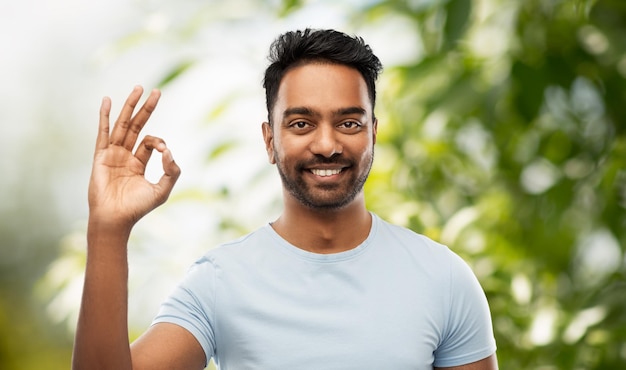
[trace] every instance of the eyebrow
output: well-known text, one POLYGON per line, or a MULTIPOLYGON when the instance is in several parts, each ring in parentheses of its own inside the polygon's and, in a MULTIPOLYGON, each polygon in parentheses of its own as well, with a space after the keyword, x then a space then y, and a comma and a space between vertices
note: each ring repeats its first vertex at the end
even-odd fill
MULTIPOLYGON (((285 118, 292 115, 301 115, 313 117, 318 117, 322 115, 320 113, 308 107, 295 107, 289 108, 284 111, 283 116, 285 118)), ((357 106, 350 107, 340 108, 332 112, 333 117, 337 117, 351 115, 355 114, 364 115, 367 113, 365 109, 361 107, 357 106)))
POLYGON ((320 114, 315 112, 311 109, 307 107, 293 107, 286 109, 283 113, 283 117, 285 118, 294 115, 315 116, 319 116, 320 114))
POLYGON ((342 116, 358 114, 361 115, 366 115, 366 111, 364 108, 357 106, 353 106, 351 107, 341 108, 333 112, 334 117, 335 116, 342 116))

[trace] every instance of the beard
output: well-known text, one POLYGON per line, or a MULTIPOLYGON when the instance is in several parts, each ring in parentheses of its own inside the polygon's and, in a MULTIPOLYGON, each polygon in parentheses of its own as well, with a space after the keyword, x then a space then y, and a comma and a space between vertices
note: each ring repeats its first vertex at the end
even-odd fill
POLYGON ((311 209, 328 211, 341 209, 351 203, 362 190, 371 169, 374 157, 373 148, 372 153, 367 159, 366 167, 359 173, 350 173, 348 178, 339 183, 312 185, 306 182, 303 173, 313 166, 320 164, 328 165, 335 164, 344 167, 344 171, 354 171, 358 169, 358 163, 342 158, 341 155, 328 158, 318 156, 311 160, 296 162, 292 167, 292 171, 288 171, 284 162, 276 156, 276 161, 277 169, 282 181, 283 187, 296 199, 303 205, 311 209))

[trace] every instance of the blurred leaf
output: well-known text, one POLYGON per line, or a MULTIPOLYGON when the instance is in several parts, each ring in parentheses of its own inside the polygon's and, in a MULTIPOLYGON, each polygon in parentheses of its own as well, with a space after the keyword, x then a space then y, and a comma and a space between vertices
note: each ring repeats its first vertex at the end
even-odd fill
POLYGON ((282 0, 281 3, 281 7, 278 12, 278 16, 281 17, 285 17, 302 7, 304 1, 300 0, 282 0))
POLYGON ((212 161, 217 159, 223 156, 228 153, 232 150, 239 147, 240 143, 236 140, 230 140, 228 141, 223 141, 219 143, 214 147, 212 148, 207 157, 208 160, 212 161))
POLYGON ((155 85, 161 89, 168 85, 195 64, 195 61, 184 61, 181 62, 166 73, 164 77, 155 85))
POLYGON ((512 67, 512 71, 511 76, 516 88, 513 92, 515 98, 515 102, 519 112, 526 122, 529 123, 536 117, 543 102, 545 89, 547 86, 548 77, 545 70, 534 68, 518 60, 512 67))
POLYGON ((215 103, 212 110, 207 113, 206 117, 206 122, 210 124, 217 121, 224 113, 228 111, 237 100, 240 96, 237 92, 229 94, 221 98, 219 102, 215 103))
POLYGON ((451 0, 445 5, 446 15, 446 21, 444 29, 445 38, 444 45, 445 50, 455 47, 458 41, 462 39, 469 22, 472 11, 472 2, 465 0, 451 0))

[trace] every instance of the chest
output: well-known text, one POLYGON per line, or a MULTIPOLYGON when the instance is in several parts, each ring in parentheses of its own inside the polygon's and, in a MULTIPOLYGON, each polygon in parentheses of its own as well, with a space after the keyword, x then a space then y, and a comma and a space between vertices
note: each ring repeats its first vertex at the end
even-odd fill
POLYGON ((423 274, 413 264, 388 262, 372 264, 317 264, 256 266, 256 272, 225 275, 217 290, 216 355, 218 362, 238 365, 232 368, 313 369, 432 369, 433 353, 439 343, 443 318, 441 311, 441 297, 444 293, 434 284, 431 277, 423 274))

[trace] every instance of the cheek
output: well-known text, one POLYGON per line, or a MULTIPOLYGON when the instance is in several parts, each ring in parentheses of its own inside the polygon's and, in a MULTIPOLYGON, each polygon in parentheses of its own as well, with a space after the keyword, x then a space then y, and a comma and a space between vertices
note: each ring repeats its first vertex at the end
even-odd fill
POLYGON ((282 162, 289 161, 293 161, 303 156, 306 151, 306 145, 297 137, 291 137, 286 139, 280 138, 275 138, 273 145, 273 154, 276 159, 282 162))
POLYGON ((354 144, 357 144, 353 147, 355 151, 353 153, 357 156, 362 160, 365 160, 372 157, 373 156, 374 148, 374 144, 373 140, 369 139, 354 144))
POLYGON ((361 162, 363 166, 369 166, 373 158, 373 151, 371 150, 366 150, 368 151, 364 151, 361 156, 361 162))

